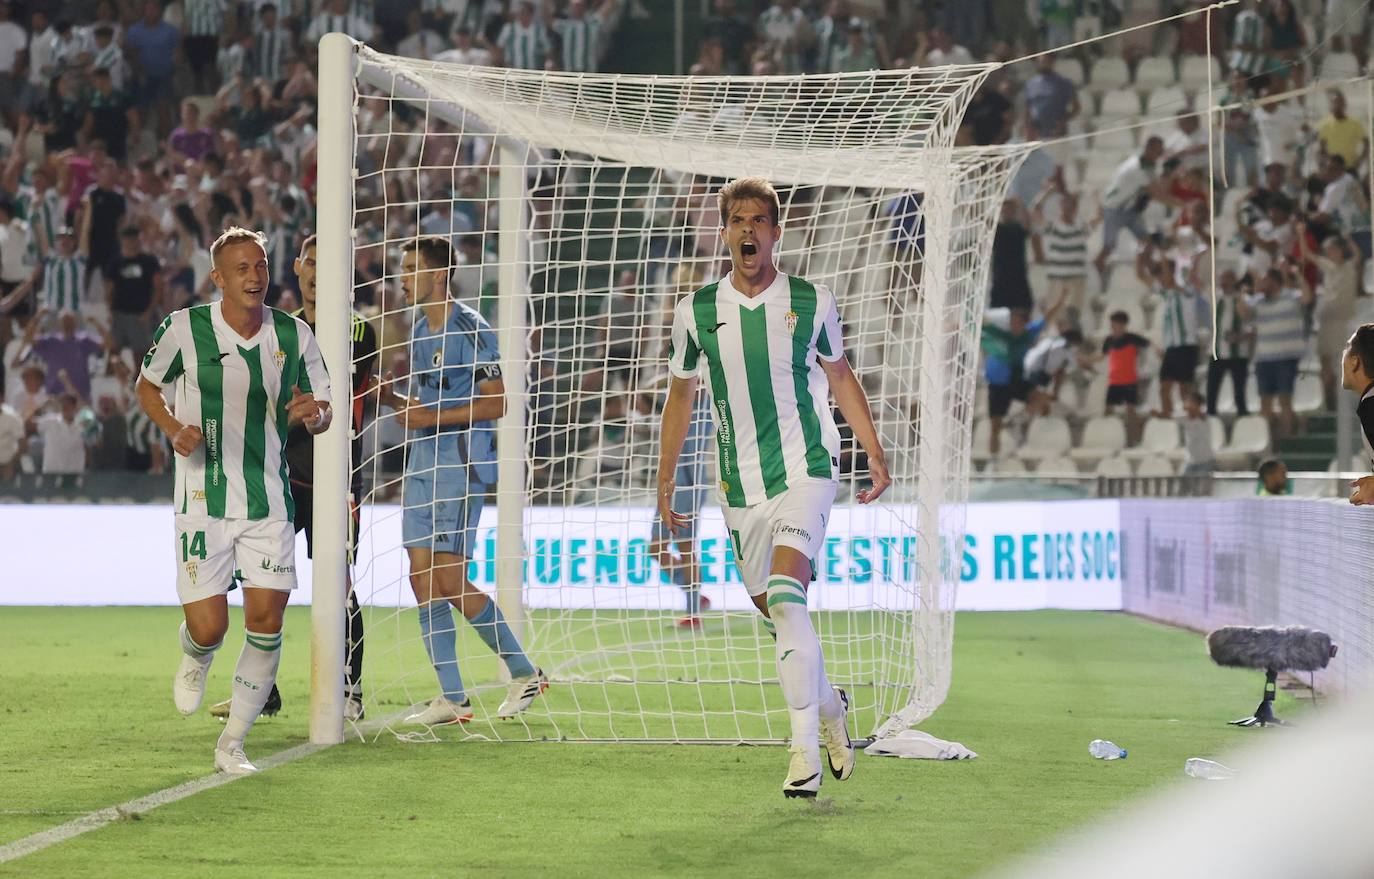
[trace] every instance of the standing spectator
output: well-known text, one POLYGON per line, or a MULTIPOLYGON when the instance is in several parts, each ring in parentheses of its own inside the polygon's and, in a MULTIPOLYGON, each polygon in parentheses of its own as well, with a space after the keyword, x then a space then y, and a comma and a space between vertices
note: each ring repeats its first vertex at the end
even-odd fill
POLYGON ((65 226, 58 230, 56 247, 35 268, 33 272, 10 296, 18 303, 41 281, 38 298, 38 311, 55 314, 68 310, 80 314, 85 306, 85 283, 88 258, 84 243, 78 245, 74 230, 65 226))
POLYGON ((78 78, 74 72, 66 71, 57 76, 54 87, 45 100, 33 108, 33 115, 37 123, 36 128, 43 136, 45 150, 50 154, 62 152, 76 147, 81 129, 85 121, 86 106, 81 96, 78 78))
POLYGON ((90 451, 88 461, 89 469, 93 471, 119 471, 127 468, 129 449, 129 424, 119 401, 109 394, 103 394, 96 401, 95 419, 98 431, 96 439, 90 451))
POLYGON ((1364 185, 1354 174, 1349 172, 1342 157, 1337 152, 1327 155, 1323 164, 1322 175, 1314 182, 1325 183, 1317 208, 1317 217, 1331 227, 1350 236, 1365 259, 1369 257, 1369 231, 1370 225, 1369 206, 1364 185))
POLYGON ((95 71, 104 70, 108 72, 113 87, 116 91, 123 92, 130 86, 128 65, 121 47, 114 37, 115 32, 114 27, 109 24, 102 23, 92 30, 93 54, 91 65, 92 75, 95 71))
MULTIPOLYGON (((1280 164, 1289 169, 1295 167, 1306 124, 1302 109, 1291 97, 1262 104, 1256 108, 1254 118, 1259 135, 1260 159, 1263 165, 1280 164)), ((1269 86, 1261 91, 1266 96, 1280 92, 1281 88, 1277 86, 1269 86)))
POLYGON ((350 0, 327 0, 325 7, 311 22, 305 33, 305 38, 308 43, 317 44, 323 35, 333 32, 341 32, 361 42, 370 42, 373 36, 373 26, 370 19, 359 16, 350 10, 350 0))
POLYGON ((720 46, 726 68, 725 72, 736 75, 744 72, 741 66, 747 57, 747 47, 753 38, 754 30, 747 18, 736 11, 734 0, 715 0, 713 13, 702 22, 702 44, 713 40, 720 46))
POLYGON ((463 64, 477 66, 487 66, 493 63, 492 52, 488 48, 474 44, 472 32, 465 28, 459 28, 454 33, 455 47, 442 52, 436 56, 435 60, 447 63, 463 64))
POLYGON ((1106 414, 1112 414, 1116 406, 1125 405, 1127 417, 1135 417, 1139 394, 1139 355, 1152 347, 1150 341, 1128 330, 1129 316, 1126 311, 1116 311, 1109 316, 1110 332, 1103 342, 1101 354, 1107 360, 1108 372, 1108 384, 1105 401, 1106 414))
POLYGON ((1031 239, 1037 262, 1046 266, 1046 274, 1049 285, 1048 295, 1052 301, 1065 296, 1071 319, 1078 321, 1084 308, 1088 266, 1088 244, 1089 224, 1079 217, 1079 195, 1065 191, 1061 177, 1045 189, 1037 200, 1033 216, 1036 230, 1031 239), (1051 204, 1055 217, 1047 217, 1046 206, 1051 204))
POLYGON ((152 321, 161 284, 161 265, 158 259, 141 248, 138 226, 127 226, 120 232, 120 255, 112 264, 106 288, 111 316, 111 335, 115 352, 129 349, 138 357, 148 349, 152 334, 152 321))
POLYGON ((956 44, 950 34, 945 28, 937 26, 930 30, 931 47, 926 56, 926 63, 930 66, 959 65, 970 65, 976 63, 973 55, 966 47, 956 44))
POLYGON ((279 24, 277 6, 272 3, 265 3, 258 9, 259 23, 254 35, 254 39, 251 69, 253 76, 274 84, 282 79, 284 74, 284 58, 291 41, 290 33, 279 24))
POLYGON ((1000 436, 1004 419, 1008 413, 1013 400, 1029 402, 1038 389, 1027 379, 1025 369, 1027 357, 1047 323, 1054 320, 1062 309, 1064 302, 1061 298, 1047 310, 1042 318, 1031 321, 1029 309, 1011 308, 1006 329, 992 322, 985 322, 980 344, 984 353, 985 378, 988 384, 988 398, 991 432, 989 450, 995 456, 1000 453, 1000 436))
POLYGON ((156 115, 157 131, 161 134, 171 128, 171 104, 173 97, 172 82, 180 39, 180 30, 163 20, 161 4, 155 0, 144 0, 142 17, 129 27, 124 41, 138 82, 137 104, 141 108, 151 108, 156 115))
POLYGON ((90 80, 93 87, 87 107, 83 130, 86 141, 98 140, 104 144, 111 161, 121 163, 127 158, 130 135, 138 130, 139 120, 137 111, 127 96, 116 90, 109 69, 97 68, 91 72, 90 80))
POLYGON ((1189 388, 1183 392, 1184 417, 1182 428, 1184 446, 1187 453, 1187 459, 1183 472, 1183 476, 1204 476, 1210 474, 1215 468, 1215 451, 1212 444, 1211 427, 1208 416, 1203 413, 1201 397, 1195 389, 1189 388))
POLYGON ((502 55, 501 64, 508 67, 530 70, 542 70, 550 47, 547 31, 542 21, 536 19, 533 3, 529 2, 518 2, 515 20, 507 22, 496 39, 502 55))
POLYGON ((1348 116, 1346 99, 1341 89, 1333 88, 1328 91, 1329 115, 1319 124, 1318 135, 1323 156, 1337 154, 1344 162, 1345 169, 1362 168, 1368 156, 1369 140, 1367 125, 1348 116))
POLYGON ((88 189, 82 198, 82 212, 84 251, 89 260, 89 269, 101 271, 103 278, 108 278, 109 266, 119 253, 119 232, 128 208, 128 202, 118 184, 119 176, 119 166, 112 158, 105 158, 98 167, 96 185, 88 189))
POLYGON ((1321 252, 1314 254, 1309 251, 1306 234, 1298 234, 1300 261, 1314 263, 1320 272, 1321 282, 1316 308, 1317 330, 1317 351, 1324 390, 1324 401, 1328 410, 1334 410, 1339 378, 1337 364, 1344 352, 1346 343, 1356 324, 1356 311, 1360 283, 1357 254, 1339 234, 1328 235, 1322 243, 1321 252))
POLYGON ((19 459, 24 450, 25 438, 26 433, 23 420, 16 409, 5 401, 5 389, 0 385, 0 478, 7 482, 15 480, 18 470, 19 459))
MULTIPOLYGON (((1292 204, 1286 196, 1270 193, 1266 199, 1267 209, 1264 217, 1252 223, 1240 222, 1237 229, 1246 246, 1241 256, 1240 267, 1242 277, 1248 277, 1253 285, 1258 286, 1261 278, 1283 254, 1289 252, 1293 244, 1294 232, 1291 222, 1292 204)), ((1244 210, 1243 204, 1238 210, 1244 210)))
POLYGON ((1000 219, 995 231, 992 247, 991 286, 990 308, 1008 308, 1029 311, 1035 305, 1030 285, 1027 261, 1028 227, 1024 212, 1014 198, 1003 201, 1000 219))
POLYGON ((21 371, 21 386, 12 396, 12 403, 26 427, 49 407, 50 397, 46 389, 46 371, 40 362, 33 361, 27 362, 15 362, 11 363, 21 371))
POLYGON ((1048 48, 1056 48, 1069 45, 1074 39, 1074 24, 1079 12, 1079 5, 1073 0, 1038 0, 1037 9, 1043 35, 1043 45, 1048 48))
POLYGON ((1027 353, 1023 371, 1034 389, 1027 410, 1034 415, 1047 414, 1052 403, 1058 400, 1060 389, 1069 367, 1075 360, 1083 343, 1082 333, 1076 326, 1069 326, 1060 336, 1043 339, 1027 353))
POLYGON ((1178 162, 1183 169, 1205 172, 1208 166, 1208 140, 1207 133, 1200 124, 1198 115, 1190 111, 1186 111, 1176 116, 1176 128, 1165 141, 1165 154, 1169 160, 1178 162))
POLYGON ((1270 8, 1265 17, 1266 38, 1266 53, 1268 57, 1268 70, 1278 77, 1300 86, 1304 80, 1303 58, 1308 42, 1305 30, 1298 18, 1291 0, 1270 0, 1270 8))
POLYGON ((561 69, 571 72, 596 72, 603 49, 602 44, 604 25, 600 12, 587 10, 587 0, 569 0, 566 17, 552 21, 552 28, 559 38, 562 64, 561 69))
POLYGON ((432 61, 445 47, 443 39, 432 29, 426 26, 421 11, 417 8, 411 10, 407 16, 407 36, 397 44, 397 54, 406 57, 432 61))
POLYGON ((1102 200, 1102 248, 1093 262, 1106 287, 1106 262, 1116 245, 1121 231, 1129 228, 1139 244, 1145 240, 1147 234, 1142 214, 1149 201, 1149 194, 1156 177, 1155 166, 1164 153, 1162 138, 1153 135, 1148 137, 1140 153, 1134 154, 1119 165, 1102 200))
POLYGON ((1233 71, 1228 82, 1228 88, 1221 98, 1220 106, 1226 107, 1223 120, 1224 184, 1228 187, 1257 185, 1259 181, 1259 136, 1252 112, 1248 105, 1248 87, 1241 73, 1233 71), (1237 175, 1243 169, 1246 180, 1241 184, 1237 175))
POLYGON ((1305 351, 1304 328, 1304 310, 1313 304, 1314 294, 1310 284, 1294 263, 1284 264, 1284 269, 1272 268, 1265 272, 1259 284, 1260 295, 1249 304, 1249 317, 1253 320, 1256 331, 1254 362, 1262 413, 1270 422, 1276 436, 1285 437, 1291 435, 1293 424, 1292 398, 1299 362, 1305 351), (1274 408, 1276 402, 1279 410, 1276 415, 1274 408))
POLYGON ((18 100, 22 91, 16 72, 20 58, 20 53, 25 51, 28 45, 28 37, 23 27, 12 20, 12 10, 10 2, 0 2, 0 108, 8 122, 13 123, 13 115, 18 106, 18 100))
POLYGON ((1049 140, 1065 136, 1068 131, 1068 122, 1079 114, 1081 108, 1076 87, 1069 79, 1056 71, 1054 55, 1046 54, 1036 59, 1036 73, 1027 81, 1023 90, 1025 105, 1024 121, 1027 140, 1049 140))
POLYGON ((86 398, 90 393, 92 379, 88 360, 108 350, 109 340, 103 327, 92 319, 87 319, 88 324, 105 336, 103 340, 92 333, 80 330, 77 315, 70 311, 63 311, 58 318, 58 332, 36 335, 37 326, 45 322, 46 312, 40 311, 38 315, 27 327, 23 339, 23 347, 29 347, 45 366, 47 379, 46 390, 50 395, 57 395, 70 390, 86 398))
POLYGON ((960 146, 972 144, 983 146, 1005 143, 1010 139, 1015 119, 1013 103, 1002 91, 1008 86, 1005 81, 998 83, 988 79, 977 91, 967 106, 955 143, 960 146))
POLYGON ((878 69, 881 65, 878 55, 873 44, 866 34, 866 29, 861 19, 856 18, 851 20, 846 31, 846 40, 839 46, 830 51, 828 66, 824 71, 834 73, 855 72, 878 69))
POLYGON ((1180 284, 1173 260, 1166 257, 1156 259, 1149 250, 1137 264, 1141 281, 1161 299, 1160 308, 1163 314, 1163 357, 1159 374, 1161 407, 1157 417, 1172 418, 1174 390, 1192 391, 1200 353, 1198 338, 1205 305, 1191 282, 1180 284))
POLYGON ((182 0, 185 26, 182 44, 183 54, 192 74, 191 88, 195 93, 214 93, 218 87, 215 71, 220 34, 225 31, 227 0, 182 0))
POLYGON ((181 123, 168 137, 167 148, 171 158, 179 164, 189 161, 198 162, 214 151, 216 142, 213 130, 202 123, 200 106, 192 98, 186 98, 181 104, 181 123))
POLYGON ((31 12, 28 48, 28 60, 29 82, 34 92, 41 95, 46 93, 55 74, 53 60, 54 44, 58 34, 50 23, 46 11, 38 9, 31 12))
POLYGON ((1265 73, 1268 65, 1265 49, 1267 44, 1266 25, 1261 12, 1262 0, 1243 0, 1241 9, 1233 21, 1230 34, 1231 50, 1229 58, 1230 69, 1243 75, 1248 82, 1265 73))
MULTIPOLYGON (((0 198, 0 321, 8 324, 11 317, 24 318, 32 313, 31 308, 6 307, 6 300, 24 281, 30 273, 29 261, 32 236, 29 224, 15 214, 13 204, 6 199, 0 198)), ((7 340, 7 336, 0 336, 0 344, 7 340)), ((14 304, 20 305, 17 299, 14 304)))
POLYGON ((1253 326, 1247 316, 1248 311, 1244 295, 1234 270, 1226 269, 1218 277, 1219 292, 1217 298, 1214 323, 1218 335, 1217 358, 1209 362, 1207 378, 1207 414, 1217 415, 1221 384, 1227 373, 1231 378, 1236 414, 1242 417, 1249 414, 1246 396, 1246 389, 1255 335, 1253 326))
POLYGON ((42 439, 42 456, 41 471, 44 475, 71 476, 82 474, 86 469, 85 425, 77 418, 81 402, 75 393, 67 392, 60 396, 60 411, 41 415, 33 424, 33 429, 42 439))
POLYGON ((814 42, 814 32, 804 12, 795 0, 777 0, 758 17, 758 31, 761 44, 767 49, 779 72, 787 74, 800 72, 803 68, 803 58, 810 50, 814 42))

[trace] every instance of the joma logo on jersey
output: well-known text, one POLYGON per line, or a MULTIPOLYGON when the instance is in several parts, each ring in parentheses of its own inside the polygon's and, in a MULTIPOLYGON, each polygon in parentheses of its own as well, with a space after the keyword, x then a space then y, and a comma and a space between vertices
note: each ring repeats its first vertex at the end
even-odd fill
POLYGON ((276 565, 269 558, 263 558, 259 566, 263 571, 277 574, 294 573, 295 569, 293 565, 289 566, 276 565))
POLYGON ((210 466, 210 484, 216 486, 220 484, 221 471, 220 466, 218 423, 218 419, 207 419, 204 423, 204 434, 207 456, 210 466))

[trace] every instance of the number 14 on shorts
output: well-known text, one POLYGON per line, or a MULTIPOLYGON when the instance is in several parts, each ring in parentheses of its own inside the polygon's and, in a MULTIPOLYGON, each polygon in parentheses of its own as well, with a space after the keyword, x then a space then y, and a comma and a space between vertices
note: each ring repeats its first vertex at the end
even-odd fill
POLYGON ((182 558, 182 562, 188 562, 193 555, 203 561, 207 558, 207 554, 204 531, 189 532, 180 532, 180 538, 182 558))

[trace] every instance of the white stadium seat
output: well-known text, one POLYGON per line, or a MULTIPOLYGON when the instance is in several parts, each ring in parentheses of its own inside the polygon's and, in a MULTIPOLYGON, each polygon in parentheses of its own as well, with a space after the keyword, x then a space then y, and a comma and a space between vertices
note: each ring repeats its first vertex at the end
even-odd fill
POLYGON ((1322 81, 1342 80, 1358 76, 1360 72, 1358 61, 1352 53, 1346 52, 1331 52, 1326 55, 1321 64, 1318 78, 1322 81))
POLYGON ((1094 154, 1098 153, 1115 159, 1106 175, 1093 175, 1094 182, 1101 181, 1101 188, 1093 187, 1094 191, 1104 191, 1114 175, 1116 167, 1126 156, 1138 147, 1138 130, 1134 128, 1117 128, 1125 122, 1121 120, 1111 120, 1103 118, 1098 120, 1098 132, 1092 137, 1094 154))
POLYGON ((1116 56, 1098 58, 1093 64, 1091 70, 1091 87, 1096 91, 1104 91, 1122 88, 1128 85, 1130 81, 1129 69, 1123 57, 1116 56))
POLYGON ((1225 84, 1219 61, 1202 55, 1190 55, 1183 58, 1179 70, 1179 83, 1185 90, 1195 93, 1205 90, 1208 84, 1208 69, 1211 68, 1213 89, 1218 91, 1224 88, 1225 84))
POLYGON ((1096 475, 1114 478, 1132 477, 1133 473, 1130 461, 1120 455, 1102 459, 1098 464, 1095 471, 1096 475))
POLYGON ((1025 474, 1029 471, 1024 462, 1015 458, 991 459, 986 466, 984 472, 992 474, 1005 475, 1025 474))
POLYGON ((1136 475, 1140 477, 1171 477, 1177 475, 1176 465, 1165 457, 1157 455, 1151 455, 1140 460, 1137 467, 1136 475))
POLYGON ((1238 418, 1233 426, 1230 441, 1216 451, 1217 462, 1233 466, 1247 466, 1250 459, 1266 452, 1270 445, 1270 435, 1268 422, 1261 415, 1251 415, 1238 418))
MULTIPOLYGON (((1236 411, 1234 395, 1231 378, 1229 372, 1224 377, 1218 392, 1219 396, 1217 407, 1217 412, 1222 415, 1235 415, 1236 411)), ((1253 410, 1259 407, 1259 398, 1257 380, 1252 369, 1247 376, 1245 396, 1247 407, 1253 410)))
POLYGON ((1138 459, 1154 457, 1178 458, 1184 454, 1181 443, 1180 426, 1176 420, 1162 418, 1151 418, 1145 425, 1139 445, 1124 452, 1127 457, 1138 459))
POLYGON ((1066 420, 1058 416, 1048 415, 1031 420, 1024 440, 1017 452, 1018 456, 1024 460, 1039 460, 1061 456, 1069 450, 1072 444, 1069 426, 1066 420))
POLYGON ((1105 120, 1112 120, 1117 123, 1126 122, 1139 122, 1141 114, 1141 101, 1139 96, 1134 90, 1122 88, 1106 92, 1102 97, 1102 102, 1098 117, 1098 128, 1105 127, 1105 120))
POLYGON ((1085 84, 1086 80, 1085 70, 1082 61, 1076 57, 1061 57, 1056 58, 1055 65, 1056 72, 1068 79, 1076 86, 1081 87, 1085 84))
MULTIPOLYGON (((1188 109, 1188 98, 1181 88, 1172 85, 1151 90, 1146 102, 1146 117, 1152 119, 1173 116, 1188 109)), ((1166 131, 1171 127, 1166 123, 1161 123, 1166 131)))
POLYGON ((1312 373, 1300 373, 1296 381, 1293 398, 1293 407, 1295 412, 1308 414, 1320 411, 1324 404, 1324 390, 1319 376, 1312 373))
POLYGON ((1224 447, 1226 443, 1226 433, 1225 426, 1222 420, 1219 416, 1209 416, 1210 437, 1212 449, 1215 451, 1224 447))
POLYGON ((1080 444, 1069 452, 1071 458, 1076 461, 1093 462, 1112 455, 1124 449, 1126 445, 1126 431, 1121 419, 1114 416, 1098 416, 1090 419, 1085 426, 1080 444))
POLYGON ((1136 68, 1135 84, 1138 90, 1144 92, 1167 85, 1172 85, 1177 79, 1172 59, 1160 56, 1155 56, 1142 59, 1136 68))
POLYGON ((1043 476, 1078 476, 1079 472, 1077 465, 1073 459, 1062 456, 1042 460, 1035 469, 1035 474, 1043 476))

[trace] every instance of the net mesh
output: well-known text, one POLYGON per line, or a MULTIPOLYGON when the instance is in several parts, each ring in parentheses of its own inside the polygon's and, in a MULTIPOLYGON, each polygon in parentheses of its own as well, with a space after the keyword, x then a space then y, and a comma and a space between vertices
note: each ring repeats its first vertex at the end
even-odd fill
MULTIPOLYGON (((354 305, 377 329, 381 366, 402 388, 443 374, 414 358, 410 340, 415 313, 400 294, 400 245, 420 234, 445 234, 458 246, 451 291, 501 331, 501 317, 520 316, 525 329, 500 353, 520 442, 500 448, 497 481, 517 496, 524 547, 519 568, 498 551, 496 485, 466 481, 454 500, 468 530, 466 575, 473 588, 497 595, 527 653, 550 677, 552 688, 514 722, 493 721, 504 690, 499 661, 455 611, 459 663, 476 716, 467 732, 491 738, 739 742, 780 740, 789 726, 776 681, 772 645, 744 591, 716 501, 708 408, 699 400, 679 482, 697 489, 678 495, 698 521, 695 539, 665 543, 654 536, 653 488, 672 308, 678 299, 728 271, 714 198, 722 178, 761 173, 775 183, 783 204, 779 268, 835 290, 849 358, 867 391, 897 486, 877 506, 859 507, 852 496, 866 482, 866 459, 843 425, 842 479, 810 598, 830 677, 849 691, 856 735, 903 729, 931 714, 948 692, 954 602, 962 542, 974 383, 991 233, 1022 148, 951 149, 962 108, 988 69, 980 66, 830 76, 717 79, 572 75, 446 65, 384 56, 359 46, 355 96, 354 305)), ((435 475, 416 466, 415 448, 374 390, 367 395, 353 473, 362 508, 353 580, 368 619, 368 711, 389 716, 435 695, 435 676, 419 634, 403 539, 405 521, 442 514, 441 504, 407 495, 406 480, 435 475)))

